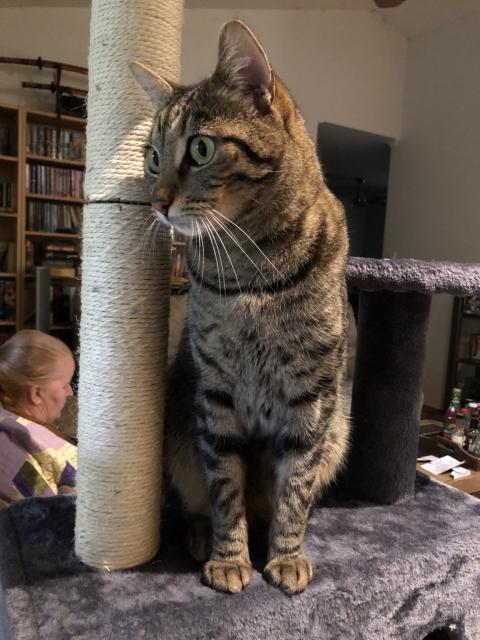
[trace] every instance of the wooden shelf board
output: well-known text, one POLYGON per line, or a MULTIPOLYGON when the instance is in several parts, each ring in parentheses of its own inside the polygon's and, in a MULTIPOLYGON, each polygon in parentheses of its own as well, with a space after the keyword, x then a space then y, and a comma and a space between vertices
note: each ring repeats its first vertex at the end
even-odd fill
POLYGON ((26 237, 33 238, 50 238, 80 240, 81 236, 78 234, 73 234, 57 232, 52 232, 30 231, 27 230, 25 233, 26 237))
POLYGON ((59 122, 62 124, 70 124, 86 126, 87 121, 85 118, 66 115, 62 114, 59 117, 56 113, 32 109, 27 109, 26 112, 27 122, 31 121, 36 122, 43 120, 49 121, 49 124, 55 124, 59 122))
POLYGON ((1 155, 0 156, 0 161, 15 163, 18 161, 18 157, 17 156, 1 155))
POLYGON ((15 212, 4 212, 0 211, 0 217, 5 218, 17 218, 18 216, 19 215, 15 212))
POLYGON ((53 165, 63 167, 83 169, 85 168, 85 160, 72 160, 56 158, 49 156, 36 155, 32 154, 26 154, 26 160, 32 162, 37 162, 43 164, 53 165))
POLYGON ((74 329, 74 325, 70 323, 71 324, 64 324, 66 325, 60 324, 54 324, 50 325, 49 329, 52 330, 72 330, 74 329))
POLYGON ((458 359, 457 357, 457 362, 475 365, 476 366, 480 366, 480 359, 470 358, 463 357, 459 357, 458 359))
POLYGON ((25 194, 26 198, 35 200, 48 201, 77 204, 84 204, 84 199, 70 196, 49 195, 32 193, 28 192, 25 194))
POLYGON ((0 272, 0 278, 16 278, 17 274, 13 272, 0 272))
POLYGON ((14 327, 16 326, 16 322, 14 321, 10 321, 0 320, 0 327, 14 327))

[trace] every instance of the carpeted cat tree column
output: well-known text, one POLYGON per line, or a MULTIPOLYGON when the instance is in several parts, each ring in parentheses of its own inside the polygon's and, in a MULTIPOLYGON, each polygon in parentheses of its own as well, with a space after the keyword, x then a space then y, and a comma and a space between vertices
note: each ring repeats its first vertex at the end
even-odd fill
POLYGON ((172 80, 178 79, 181 35, 182 3, 178 0, 117 0, 92 0, 89 65, 89 86, 85 194, 88 202, 84 210, 82 289, 82 313, 80 334, 79 435, 78 495, 75 534, 75 550, 82 561, 94 567, 116 569, 134 566, 149 560, 156 552, 159 546, 162 421, 168 334, 170 247, 168 241, 157 243, 154 250, 146 239, 151 208, 143 177, 143 148, 152 120, 151 108, 129 72, 128 63, 137 59, 172 80))
POLYGON ((441 293, 459 296, 480 294, 480 266, 476 264, 430 262, 411 260, 382 260, 350 258, 347 269, 347 279, 350 290, 359 290, 359 312, 357 334, 357 348, 351 411, 353 424, 349 454, 341 482, 352 496, 380 504, 391 504, 414 497, 419 423, 422 404, 422 393, 428 325, 432 295, 441 293))

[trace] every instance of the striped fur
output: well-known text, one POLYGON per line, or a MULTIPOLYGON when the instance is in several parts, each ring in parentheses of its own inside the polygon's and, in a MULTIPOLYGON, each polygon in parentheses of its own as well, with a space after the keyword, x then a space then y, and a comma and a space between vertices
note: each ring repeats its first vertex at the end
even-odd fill
MULTIPOLYGON (((211 543, 193 536, 190 549, 199 556, 210 549, 202 574, 205 583, 222 591, 237 592, 249 583, 251 572, 248 545, 248 522, 256 516, 269 522, 269 551, 264 577, 290 594, 303 590, 311 578, 311 566, 303 552, 303 536, 313 498, 333 479, 347 448, 348 430, 340 390, 345 361, 347 316, 344 271, 347 252, 347 237, 343 211, 324 183, 314 146, 306 131, 302 118, 285 86, 271 71, 262 49, 246 26, 236 21, 227 24, 221 34, 218 68, 210 78, 192 87, 172 87, 156 118, 149 143, 159 151, 158 175, 152 181, 152 201, 167 191, 171 199, 167 218, 177 229, 191 237, 187 255, 191 278, 188 317, 179 352, 170 374, 165 451, 165 469, 189 516, 212 522, 211 543), (210 136, 215 142, 215 156, 206 166, 193 167, 187 146, 196 135, 210 136)), ((204 533, 207 528, 193 524, 204 533)))

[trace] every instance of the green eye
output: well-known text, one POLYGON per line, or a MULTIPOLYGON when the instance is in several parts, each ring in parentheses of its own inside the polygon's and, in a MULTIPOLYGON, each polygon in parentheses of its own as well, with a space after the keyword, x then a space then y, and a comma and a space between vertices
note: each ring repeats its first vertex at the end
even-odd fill
POLYGON ((159 155, 157 151, 152 147, 147 147, 145 151, 144 164, 144 168, 146 173, 150 175, 157 176, 159 172, 159 155))
POLYGON ((195 136, 190 142, 189 151, 192 162, 198 166, 203 166, 210 162, 214 155, 215 151, 215 143, 213 139, 207 136, 195 136))

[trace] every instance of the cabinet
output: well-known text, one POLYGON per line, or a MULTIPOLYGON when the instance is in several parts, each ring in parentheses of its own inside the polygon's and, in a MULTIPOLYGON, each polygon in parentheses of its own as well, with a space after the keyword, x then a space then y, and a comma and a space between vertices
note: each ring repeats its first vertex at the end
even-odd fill
MULTIPOLYGON (((85 168, 85 119, 8 105, 0 105, 0 344, 21 328, 34 328, 36 323, 37 296, 35 272, 37 266, 47 266, 50 274, 49 300, 50 310, 50 322, 49 331, 74 348, 78 330, 81 271, 80 255, 81 226, 83 198, 83 179, 85 168)), ((173 237, 171 276, 172 292, 179 293, 186 291, 185 264, 186 240, 181 237, 173 237)))
POLYGON ((471 399, 480 401, 480 297, 456 297, 454 301, 452 317, 451 334, 448 367, 444 403, 447 407, 451 396, 452 387, 462 387, 462 400, 471 399))

